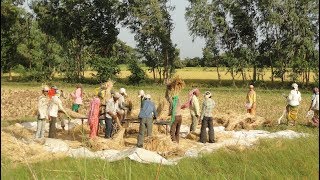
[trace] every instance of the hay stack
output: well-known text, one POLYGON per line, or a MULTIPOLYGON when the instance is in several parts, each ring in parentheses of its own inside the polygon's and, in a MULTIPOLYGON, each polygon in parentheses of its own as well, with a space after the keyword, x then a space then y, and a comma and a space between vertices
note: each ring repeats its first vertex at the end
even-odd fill
POLYGON ((178 76, 175 77, 167 83, 166 94, 166 98, 170 97, 170 100, 173 96, 178 95, 178 94, 185 86, 185 82, 178 76))
POLYGON ((215 119, 214 126, 223 126, 227 129, 225 130, 235 130, 246 129, 248 130, 257 128, 257 127, 266 125, 270 123, 271 122, 267 120, 263 117, 259 116, 255 116, 248 114, 239 114, 231 112, 228 112, 224 114, 218 114, 213 118, 215 119))
POLYGON ((87 118, 87 115, 85 115, 72 111, 71 109, 65 108, 66 113, 71 117, 74 118, 80 118, 78 119, 83 118, 87 118))
POLYGON ((112 141, 116 142, 117 144, 125 146, 124 145, 124 138, 125 128, 120 128, 117 133, 113 136, 112 141))
POLYGON ((170 136, 160 135, 155 136, 147 137, 144 142, 144 148, 151 151, 154 151, 166 158, 176 157, 178 156, 182 156, 185 154, 185 150, 180 147, 179 146, 178 144, 174 144, 171 140, 170 136))

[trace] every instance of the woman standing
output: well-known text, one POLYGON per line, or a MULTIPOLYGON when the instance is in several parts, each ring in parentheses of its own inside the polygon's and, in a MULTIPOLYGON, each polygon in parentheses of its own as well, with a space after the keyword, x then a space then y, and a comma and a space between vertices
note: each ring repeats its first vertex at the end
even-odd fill
POLYGON ((100 106, 102 98, 102 94, 101 93, 97 93, 99 94, 93 98, 90 104, 90 110, 88 116, 88 123, 90 127, 90 133, 89 137, 92 138, 96 137, 97 136, 99 120, 100 112, 100 106))
POLYGON ((314 89, 313 87, 313 93, 310 106, 309 109, 309 111, 313 111, 314 114, 312 118, 312 124, 318 127, 319 125, 319 90, 316 86, 314 89))
POLYGON ((72 111, 78 112, 81 104, 82 104, 83 91, 82 86, 81 84, 77 84, 76 89, 74 92, 70 94, 73 97, 74 101, 72 107, 72 111))
POLYGON ((287 98, 288 104, 286 108, 287 110, 287 122, 289 123, 291 120, 292 122, 291 126, 292 125, 294 126, 296 121, 298 117, 298 109, 300 104, 301 98, 301 94, 298 89, 298 85, 295 83, 293 83, 292 86, 293 89, 290 92, 287 98))

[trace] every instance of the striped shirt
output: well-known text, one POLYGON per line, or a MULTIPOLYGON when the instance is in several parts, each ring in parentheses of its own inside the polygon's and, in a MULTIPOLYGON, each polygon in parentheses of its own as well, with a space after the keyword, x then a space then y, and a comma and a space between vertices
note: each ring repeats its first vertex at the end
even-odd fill
POLYGON ((202 120, 204 116, 205 117, 212 117, 212 113, 214 106, 215 108, 215 104, 214 100, 213 100, 210 98, 205 98, 205 99, 202 105, 201 118, 202 120))

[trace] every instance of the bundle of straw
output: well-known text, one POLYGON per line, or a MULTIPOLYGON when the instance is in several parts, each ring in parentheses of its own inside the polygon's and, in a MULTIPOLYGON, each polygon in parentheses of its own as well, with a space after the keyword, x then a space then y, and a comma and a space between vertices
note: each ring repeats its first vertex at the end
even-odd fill
POLYGON ((172 96, 178 95, 178 94, 185 86, 185 82, 178 76, 176 76, 176 77, 169 81, 169 83, 167 85, 166 91, 166 95, 167 101, 169 98, 170 100, 172 96))
POLYGON ((75 112, 70 109, 65 108, 66 113, 71 117, 74 118, 87 118, 87 115, 85 115, 75 112))

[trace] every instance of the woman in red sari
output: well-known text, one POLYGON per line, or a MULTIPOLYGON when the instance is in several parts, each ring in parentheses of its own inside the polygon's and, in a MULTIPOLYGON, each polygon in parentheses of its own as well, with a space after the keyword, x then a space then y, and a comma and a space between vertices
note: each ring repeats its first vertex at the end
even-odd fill
POLYGON ((92 100, 90 104, 90 110, 88 116, 88 123, 90 127, 90 133, 89 137, 92 138, 96 137, 97 135, 97 130, 99 122, 100 111, 100 103, 102 98, 101 94, 98 94, 98 96, 95 96, 92 100))

